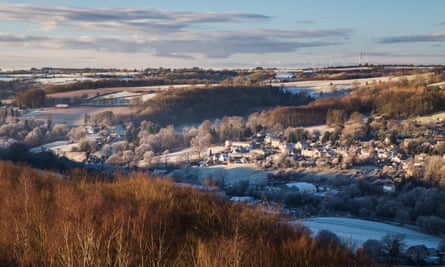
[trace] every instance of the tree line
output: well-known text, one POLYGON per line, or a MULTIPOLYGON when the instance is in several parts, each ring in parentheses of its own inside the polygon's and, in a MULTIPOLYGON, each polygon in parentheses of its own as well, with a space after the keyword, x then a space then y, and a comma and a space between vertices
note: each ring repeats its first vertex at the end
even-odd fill
POLYGON ((22 80, 15 80, 11 81, 0 81, 0 99, 7 99, 15 96, 17 92, 25 91, 31 88, 33 88, 34 84, 30 81, 22 80))
POLYGON ((45 105, 45 91, 41 89, 32 89, 30 90, 25 91, 21 92, 18 92, 16 96, 16 105, 21 108, 39 108, 45 105))

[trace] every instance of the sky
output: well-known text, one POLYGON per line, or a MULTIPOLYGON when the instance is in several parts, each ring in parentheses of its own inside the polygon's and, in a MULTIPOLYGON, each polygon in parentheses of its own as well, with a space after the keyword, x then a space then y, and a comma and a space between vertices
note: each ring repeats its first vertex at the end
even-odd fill
POLYGON ((49 67, 98 67, 135 69, 165 67, 175 68, 196 67, 221 69, 226 68, 252 68, 256 67, 293 68, 320 67, 365 64, 445 64, 445 0, 283 0, 279 1, 247 0, 204 1, 198 0, 119 0, 0 0, 0 69, 4 70, 49 67))

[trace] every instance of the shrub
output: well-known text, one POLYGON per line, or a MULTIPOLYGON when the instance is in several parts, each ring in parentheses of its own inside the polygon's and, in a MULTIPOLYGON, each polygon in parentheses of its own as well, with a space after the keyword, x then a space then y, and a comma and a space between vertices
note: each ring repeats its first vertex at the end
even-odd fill
POLYGON ((354 256, 351 250, 338 246, 321 246, 321 241, 310 237, 308 231, 300 226, 292 226, 282 223, 279 216, 265 213, 260 209, 251 208, 241 204, 232 204, 212 195, 189 188, 175 186, 171 180, 149 177, 140 173, 132 173, 129 178, 116 173, 113 182, 99 182, 107 177, 99 174, 94 176, 77 169, 65 174, 63 180, 56 174, 34 170, 25 166, 18 166, 0 161, 0 215, 0 266, 112 266, 116 265, 139 266, 371 266, 366 259, 354 256))

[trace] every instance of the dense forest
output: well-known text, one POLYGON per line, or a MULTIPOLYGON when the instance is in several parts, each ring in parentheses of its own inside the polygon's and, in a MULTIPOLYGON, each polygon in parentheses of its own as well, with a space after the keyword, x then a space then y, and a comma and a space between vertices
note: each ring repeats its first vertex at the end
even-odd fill
POLYGON ((219 86, 217 87, 187 89, 178 89, 172 90, 159 94, 150 101, 145 102, 139 113, 143 119, 149 120, 163 125, 170 124, 198 123, 206 119, 220 118, 224 116, 246 116, 253 112, 277 106, 294 106, 306 104, 313 100, 310 96, 303 94, 293 94, 282 91, 281 89, 267 86, 219 86))
POLYGON ((92 176, 78 169, 62 175, 34 170, 24 166, 0 161, 0 212, 2 216, 0 223, 0 266, 371 266, 360 249, 356 255, 327 230, 311 237, 306 229, 284 223, 273 213, 265 213, 261 208, 257 209, 227 202, 221 198, 189 188, 176 186, 172 181, 146 176, 140 173, 134 173, 127 177, 116 174, 112 182, 104 181, 101 175, 92 176))

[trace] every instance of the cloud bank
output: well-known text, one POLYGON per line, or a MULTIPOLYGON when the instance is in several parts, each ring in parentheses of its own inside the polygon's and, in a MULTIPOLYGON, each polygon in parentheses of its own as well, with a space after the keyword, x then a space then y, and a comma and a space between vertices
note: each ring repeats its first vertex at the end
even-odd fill
MULTIPOLYGON (((283 30, 278 29, 258 28, 258 25, 265 25, 274 18, 261 14, 229 12, 210 12, 206 13, 167 11, 144 8, 139 9, 123 8, 102 8, 90 9, 64 6, 58 7, 43 7, 31 5, 9 4, 0 4, 0 21, 27 23, 28 27, 34 29, 31 34, 27 34, 30 30, 20 34, 0 32, 0 45, 7 46, 29 46, 45 49, 62 49, 95 50, 101 52, 122 52, 126 53, 147 52, 160 57, 172 57, 191 58, 198 54, 210 58, 223 58, 239 53, 256 54, 292 52, 302 48, 337 45, 345 43, 353 34, 353 30, 348 28, 333 29, 283 30)), ((311 20, 303 23, 312 24, 311 20)))
POLYGON ((387 44, 398 43, 405 43, 426 42, 445 42, 445 31, 443 32, 437 32, 429 34, 421 35, 402 36, 390 37, 383 38, 380 42, 381 43, 387 44))

